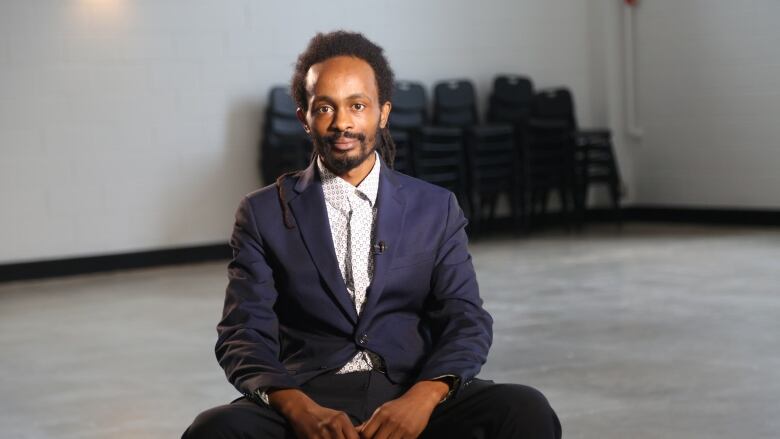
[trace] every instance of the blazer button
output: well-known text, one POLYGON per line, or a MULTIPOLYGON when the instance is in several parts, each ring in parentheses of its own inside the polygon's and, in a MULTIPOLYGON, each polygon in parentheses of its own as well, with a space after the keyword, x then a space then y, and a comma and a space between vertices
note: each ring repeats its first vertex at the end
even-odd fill
POLYGON ((364 334, 360 337, 359 342, 359 343, 364 345, 365 344, 368 342, 368 335, 366 334, 364 334))

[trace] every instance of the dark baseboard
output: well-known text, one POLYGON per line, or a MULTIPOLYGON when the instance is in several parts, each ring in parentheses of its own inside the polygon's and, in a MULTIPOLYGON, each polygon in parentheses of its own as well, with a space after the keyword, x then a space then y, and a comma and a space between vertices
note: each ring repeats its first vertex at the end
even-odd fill
MULTIPOLYGON (((231 257, 231 248, 226 244, 207 245, 131 253, 28 262, 0 265, 0 282, 46 278, 159 266, 226 260, 231 257)), ((708 209, 693 208, 632 206, 621 210, 620 217, 623 222, 656 222, 756 226, 780 226, 780 210, 708 209)), ((595 209, 587 212, 585 217, 588 222, 608 222, 617 219, 610 209, 595 209)), ((503 219, 489 226, 494 232, 511 231, 513 222, 503 219)), ((550 224, 560 223, 560 217, 551 216, 550 224)), ((487 231, 478 235, 493 234, 487 231)))
POLYGON ((56 277, 121 270, 222 260, 228 260, 231 256, 231 248, 226 244, 207 245, 129 253, 60 259, 0 265, 0 282, 56 277))
POLYGON ((620 210, 618 214, 610 208, 600 208, 590 209, 579 218, 572 216, 567 217, 562 215, 557 211, 549 213, 545 216, 533 218, 530 224, 526 223, 526 230, 517 230, 517 225, 511 218, 505 217, 495 219, 488 224, 483 224, 480 230, 469 230, 469 236, 473 239, 479 239, 488 237, 501 236, 518 231, 527 234, 546 229, 565 227, 575 231, 584 223, 627 223, 631 222, 662 223, 684 223, 691 224, 714 225, 755 226, 780 226, 780 211, 772 210, 707 209, 695 208, 631 206, 620 210))
MULTIPOLYGON (((638 222, 660 222, 729 225, 756 226, 780 226, 780 211, 776 210, 743 209, 693 208, 647 206, 632 206, 621 211, 623 221, 638 222)), ((608 209, 597 209, 588 213, 587 220, 602 221, 612 221, 615 215, 608 209)))

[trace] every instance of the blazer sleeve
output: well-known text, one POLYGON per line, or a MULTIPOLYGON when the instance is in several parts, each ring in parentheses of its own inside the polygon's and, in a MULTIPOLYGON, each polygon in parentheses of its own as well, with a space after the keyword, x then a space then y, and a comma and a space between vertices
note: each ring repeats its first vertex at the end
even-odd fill
POLYGON ((249 199, 244 196, 236 212, 234 227, 230 241, 233 257, 228 266, 228 280, 222 319, 217 327, 218 337, 215 349, 216 356, 228 379, 239 391, 246 395, 272 388, 295 388, 299 387, 279 360, 278 318, 273 308, 278 294, 274 285, 272 270, 267 261, 263 240, 258 231, 249 199))
POLYGON ((427 316, 431 324, 434 346, 422 368, 417 380, 426 380, 448 375, 457 376, 452 390, 455 395, 461 386, 477 374, 486 360, 488 351, 492 342, 492 317, 483 309, 475 273, 468 249, 465 228, 467 222, 458 204, 454 194, 450 194, 444 235, 438 249, 432 279, 427 316))

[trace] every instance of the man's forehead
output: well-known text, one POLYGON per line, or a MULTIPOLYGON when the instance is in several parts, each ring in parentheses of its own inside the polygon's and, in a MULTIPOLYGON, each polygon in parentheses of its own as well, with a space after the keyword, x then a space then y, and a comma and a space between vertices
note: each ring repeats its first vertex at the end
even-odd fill
POLYGON ((332 95, 336 94, 344 97, 362 94, 370 98, 377 93, 376 81, 373 70, 367 62, 359 58, 346 56, 338 56, 313 65, 307 71, 306 82, 307 93, 312 97, 323 94, 332 95))

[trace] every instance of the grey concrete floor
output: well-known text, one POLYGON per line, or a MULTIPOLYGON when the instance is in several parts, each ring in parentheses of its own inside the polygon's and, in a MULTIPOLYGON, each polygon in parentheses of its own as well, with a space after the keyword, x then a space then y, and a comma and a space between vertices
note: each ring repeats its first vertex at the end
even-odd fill
MULTIPOLYGON (((780 438, 780 230, 631 224, 619 232, 611 226, 592 227, 582 234, 545 233, 525 238, 487 238, 471 244, 485 305, 496 320, 494 346, 481 376, 499 381, 529 384, 543 390, 561 417, 566 438, 780 438)), ((213 358, 214 328, 220 314, 225 283, 225 262, 36 281, 0 284, 0 438, 176 438, 199 411, 237 397, 213 358)))

